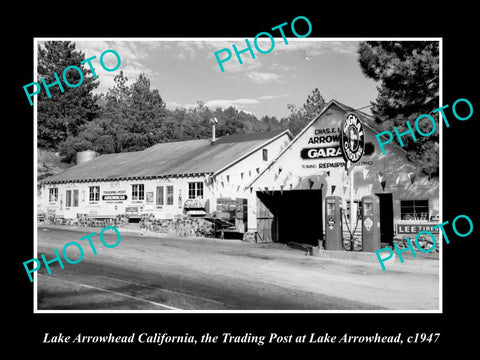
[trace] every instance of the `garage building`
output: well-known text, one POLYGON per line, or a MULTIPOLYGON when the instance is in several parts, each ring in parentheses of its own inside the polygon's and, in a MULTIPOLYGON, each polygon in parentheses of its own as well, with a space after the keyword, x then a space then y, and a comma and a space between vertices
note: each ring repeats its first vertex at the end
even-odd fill
MULTIPOLYGON (((343 232, 348 233, 350 192, 345 164, 340 148, 340 125, 346 114, 351 111, 362 121, 365 132, 365 153, 354 169, 354 210, 361 208, 363 196, 375 194, 380 198, 380 215, 381 243, 392 244, 394 235, 413 235, 423 230, 437 231, 430 228, 439 222, 439 180, 421 175, 419 165, 408 160, 406 152, 393 142, 386 146, 386 154, 382 155, 375 138, 377 132, 371 125, 374 121, 372 117, 332 99, 322 111, 295 138, 288 130, 282 131, 225 136, 217 140, 207 139, 162 143, 138 152, 101 155, 41 181, 37 209, 51 218, 73 219, 83 216, 102 218, 125 216, 132 221, 146 215, 159 219, 171 219, 180 215, 196 217, 219 215, 219 206, 229 199, 242 205, 242 225, 237 230, 250 236, 257 242, 289 242, 294 241, 316 245, 325 238, 325 197, 333 195, 341 196, 344 211, 343 232)), ((360 223, 354 211, 354 224, 360 223)), ((361 228, 357 226, 357 237, 361 228)))
MULTIPOLYGON (((365 132, 365 153, 354 169, 354 224, 360 224, 356 210, 362 206, 362 196, 375 194, 379 197, 380 213, 380 242, 392 245, 394 236, 414 235, 423 230, 429 230, 438 235, 438 229, 430 229, 439 221, 439 180, 421 175, 421 167, 407 159, 407 153, 400 147, 392 142, 385 147, 387 154, 382 154, 375 137, 378 132, 371 127, 375 119, 361 111, 357 111, 335 100, 331 100, 319 115, 308 124, 269 164, 255 179, 248 183, 247 187, 255 189, 257 196, 257 226, 256 230, 259 241, 277 241, 281 242, 298 241, 316 246, 324 238, 325 228, 325 196, 341 196, 343 204, 343 237, 348 239, 349 209, 350 190, 349 179, 340 147, 340 130, 341 124, 347 113, 353 112, 362 122, 365 132)), ((360 238, 361 226, 357 226, 356 235, 360 238)))

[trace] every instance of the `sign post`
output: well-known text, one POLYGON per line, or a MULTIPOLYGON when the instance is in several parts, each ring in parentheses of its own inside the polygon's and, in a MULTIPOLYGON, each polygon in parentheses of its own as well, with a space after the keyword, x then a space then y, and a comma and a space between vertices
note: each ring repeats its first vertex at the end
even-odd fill
MULTIPOLYGON (((354 224, 353 207, 354 201, 353 197, 354 191, 354 173, 353 168, 354 170, 354 164, 350 162, 349 169, 349 175, 350 195, 350 223, 351 241, 353 240, 354 224)), ((351 242, 351 247, 352 250, 353 248, 353 242, 351 242)))
POLYGON ((350 196, 349 203, 350 201, 350 226, 349 230, 350 236, 350 245, 351 243, 350 251, 353 251, 354 240, 353 238, 354 234, 353 221, 353 207, 354 199, 353 201, 354 187, 354 171, 355 163, 359 161, 364 153, 365 141, 363 126, 360 120, 356 114, 352 112, 348 112, 342 122, 341 127, 341 139, 340 137, 342 154, 346 162, 346 170, 349 174, 350 196))

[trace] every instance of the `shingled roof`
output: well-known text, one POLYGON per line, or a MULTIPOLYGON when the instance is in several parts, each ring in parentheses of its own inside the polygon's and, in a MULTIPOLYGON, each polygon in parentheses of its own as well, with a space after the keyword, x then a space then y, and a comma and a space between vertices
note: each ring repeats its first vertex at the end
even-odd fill
POLYGON ((231 164, 246 156, 258 148, 264 146, 284 134, 288 134, 292 138, 291 133, 287 130, 281 130, 268 132, 227 136, 221 137, 212 146, 211 139, 202 139, 174 142, 160 143, 141 151, 102 155, 84 163, 72 167, 58 174, 45 178, 40 182, 45 184, 78 181, 91 181, 136 178, 150 178, 180 175, 211 174, 227 167, 231 164))

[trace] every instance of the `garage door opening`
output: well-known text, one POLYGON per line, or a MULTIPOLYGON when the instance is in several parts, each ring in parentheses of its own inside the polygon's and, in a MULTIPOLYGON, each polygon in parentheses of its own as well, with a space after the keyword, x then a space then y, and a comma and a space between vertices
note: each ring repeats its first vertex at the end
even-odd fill
POLYGON ((380 202, 380 229, 381 237, 380 242, 393 246, 394 221, 393 216, 393 198, 392 193, 378 193, 376 194, 379 198, 380 202))
POLYGON ((257 229, 259 242, 280 242, 282 243, 295 242, 318 246, 319 240, 323 240, 322 201, 322 194, 321 190, 291 190, 283 191, 257 192, 257 229))

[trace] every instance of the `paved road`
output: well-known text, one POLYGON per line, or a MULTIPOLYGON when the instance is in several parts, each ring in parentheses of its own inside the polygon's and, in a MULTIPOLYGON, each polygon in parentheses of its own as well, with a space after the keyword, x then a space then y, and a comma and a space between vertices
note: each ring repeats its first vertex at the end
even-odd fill
MULTIPOLYGON (((272 310, 329 310, 438 309, 438 260, 412 259, 403 264, 392 264, 387 272, 382 272, 378 263, 364 263, 308 256, 302 251, 275 244, 266 245, 246 243, 236 240, 202 239, 145 236, 123 233, 119 245, 113 248, 103 246, 97 234, 91 238, 97 252, 95 256, 86 240, 79 240, 90 232, 73 231, 61 229, 39 228, 37 232, 38 256, 44 253, 47 260, 54 258, 54 248, 60 252, 66 243, 74 241, 80 243, 84 252, 83 260, 77 264, 70 264, 63 260, 65 268, 61 269, 57 261, 51 264, 52 275, 48 274, 44 266, 38 271, 37 284, 37 310, 272 310)), ((79 257, 79 251, 71 245, 66 253, 73 261, 79 257)), ((105 232, 106 243, 113 245, 116 241, 116 235, 112 232, 105 232)))

